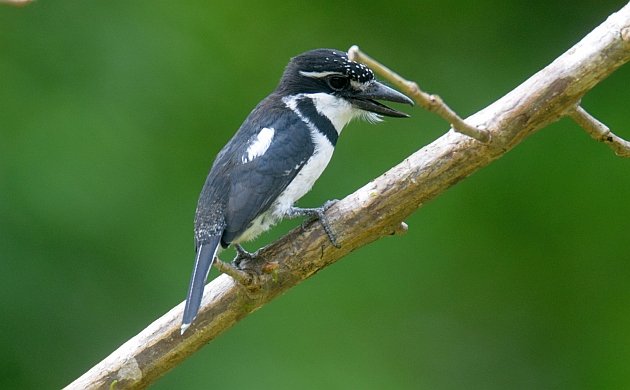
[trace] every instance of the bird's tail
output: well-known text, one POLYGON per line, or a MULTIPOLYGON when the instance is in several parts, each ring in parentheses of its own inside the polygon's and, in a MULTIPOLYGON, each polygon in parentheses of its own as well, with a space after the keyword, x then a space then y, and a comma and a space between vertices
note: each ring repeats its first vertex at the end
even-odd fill
POLYGON ((182 335, 190 325, 197 315, 199 310, 207 277, 218 250, 221 236, 212 236, 209 241, 199 246, 197 253, 193 271, 190 282, 185 306, 181 328, 182 335))

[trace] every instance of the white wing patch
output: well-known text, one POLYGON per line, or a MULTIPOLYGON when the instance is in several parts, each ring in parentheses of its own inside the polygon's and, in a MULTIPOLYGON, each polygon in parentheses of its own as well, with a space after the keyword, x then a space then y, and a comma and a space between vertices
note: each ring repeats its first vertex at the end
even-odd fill
POLYGON ((248 147, 246 151, 243 155, 241 159, 242 163, 244 164, 252 161, 256 158, 261 156, 265 154, 269 147, 276 131, 272 128, 263 128, 257 135, 257 136, 250 139, 248 147))

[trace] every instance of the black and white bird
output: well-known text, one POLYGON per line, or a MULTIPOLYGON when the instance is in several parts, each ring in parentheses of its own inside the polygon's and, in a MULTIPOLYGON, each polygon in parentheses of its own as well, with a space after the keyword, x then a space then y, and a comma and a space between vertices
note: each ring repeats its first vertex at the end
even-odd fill
POLYGON ((319 217, 333 244, 334 236, 323 216, 324 208, 302 209, 294 207, 294 203, 309 191, 328 164, 341 131, 354 118, 362 118, 372 122, 379 121, 381 115, 407 118, 407 114, 385 106, 375 100, 414 104, 409 98, 375 80, 373 72, 362 64, 351 61, 342 50, 318 49, 303 53, 291 59, 284 72, 276 90, 259 103, 250 114, 233 137, 217 155, 201 192, 195 215, 195 240, 197 253, 191 278, 181 328, 182 334, 195 318, 199 309, 208 273, 220 249, 234 244, 240 256, 246 254, 239 243, 251 240, 283 218, 303 216, 319 217))

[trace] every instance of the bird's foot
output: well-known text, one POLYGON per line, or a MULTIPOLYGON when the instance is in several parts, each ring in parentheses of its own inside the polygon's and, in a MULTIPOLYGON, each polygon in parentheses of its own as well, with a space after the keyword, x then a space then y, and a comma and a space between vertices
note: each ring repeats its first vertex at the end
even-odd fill
POLYGON ((217 268, 222 272, 227 274, 244 286, 252 293, 258 290, 263 281, 262 276, 265 274, 271 275, 272 279, 276 282, 279 268, 279 263, 275 261, 266 261, 264 257, 259 255, 260 249, 253 253, 247 252, 240 244, 233 244, 237 254, 231 263, 225 263, 217 259, 217 268))
POLYGON ((251 253, 247 251, 239 244, 234 244, 234 247, 237 253, 236 257, 233 259, 232 264, 236 269, 241 269, 241 262, 245 260, 248 262, 254 262, 258 260, 258 251, 251 253))
POLYGON ((305 208, 291 207, 285 216, 288 218, 294 218, 307 216, 310 217, 303 225, 304 226, 314 220, 319 220, 333 246, 340 248, 335 235, 324 212, 338 201, 337 199, 326 201, 321 207, 315 208, 305 208))

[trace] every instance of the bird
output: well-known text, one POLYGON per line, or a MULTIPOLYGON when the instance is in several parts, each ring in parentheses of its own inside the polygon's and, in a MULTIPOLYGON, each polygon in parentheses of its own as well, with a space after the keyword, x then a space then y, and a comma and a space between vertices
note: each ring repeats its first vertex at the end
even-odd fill
POLYGON ((294 206, 295 202, 308 192, 329 163, 342 129, 354 118, 375 122, 382 120, 381 116, 396 117, 409 117, 406 113, 391 108, 377 101, 381 100, 413 105, 413 101, 401 93, 376 80, 373 72, 367 66, 349 59, 346 52, 333 49, 314 49, 291 58, 283 73, 277 88, 254 108, 234 135, 217 155, 204 184, 195 210, 194 233, 196 256, 187 294, 181 329, 182 335, 197 316, 209 271, 220 250, 233 245, 237 252, 236 265, 239 258, 251 256, 240 244, 253 239, 283 218, 311 217, 320 221, 333 244, 337 246, 336 239, 324 215, 327 204, 317 208, 299 208, 294 206))

